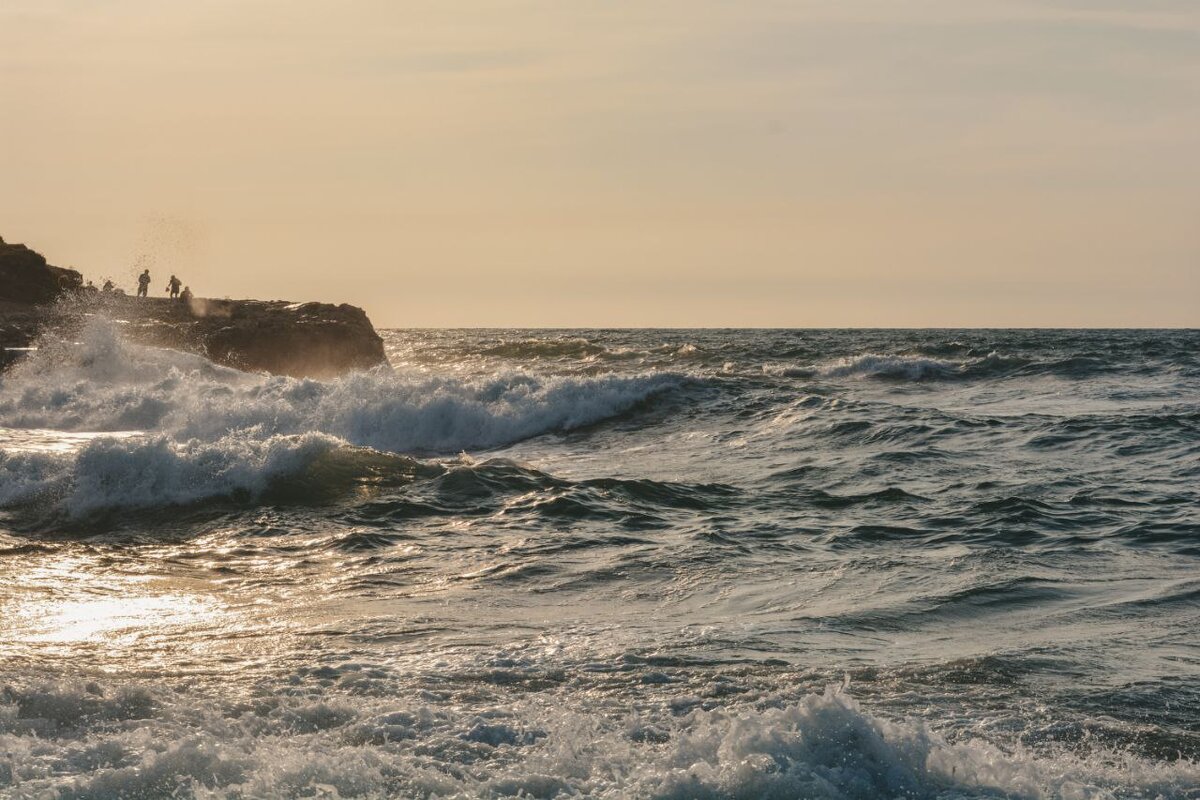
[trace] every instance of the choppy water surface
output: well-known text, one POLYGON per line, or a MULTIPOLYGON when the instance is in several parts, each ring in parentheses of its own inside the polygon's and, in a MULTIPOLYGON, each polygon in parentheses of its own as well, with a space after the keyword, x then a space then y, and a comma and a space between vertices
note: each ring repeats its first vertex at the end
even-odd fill
POLYGON ((324 383, 239 374, 181 354, 132 346, 97 319, 79 343, 49 343, 0 381, 0 797, 221 797, 1067 798, 1200 798, 1200 333, 1089 331, 387 331, 393 369, 324 383))

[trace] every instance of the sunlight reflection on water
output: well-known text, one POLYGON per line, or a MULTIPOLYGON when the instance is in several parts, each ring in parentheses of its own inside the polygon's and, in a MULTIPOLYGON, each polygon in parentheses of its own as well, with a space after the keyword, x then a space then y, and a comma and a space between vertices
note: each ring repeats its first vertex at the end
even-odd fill
POLYGON ((82 554, 75 557, 62 556, 51 563, 25 569, 18 585, 0 589, 0 640, 8 645, 2 649, 24 650, 27 645, 48 655, 59 655, 99 646, 106 651, 133 648, 147 657, 150 650, 157 651, 164 640, 172 640, 171 649, 186 651, 199 640, 188 633, 203 632, 229 624, 232 612, 223 604, 192 582, 170 582, 133 574, 113 574, 105 569, 105 558, 82 554))
POLYGON ((0 428, 0 447, 11 453, 28 452, 67 453, 79 450, 95 439, 102 438, 126 439, 142 435, 142 431, 72 432, 38 429, 23 430, 19 429, 0 428))
POLYGON ((178 594, 165 594, 137 597, 106 597, 55 602, 50 604, 31 603, 22 611, 29 623, 23 637, 28 641, 65 643, 99 639, 134 638, 148 632, 212 621, 220 613, 214 604, 193 596, 178 594))

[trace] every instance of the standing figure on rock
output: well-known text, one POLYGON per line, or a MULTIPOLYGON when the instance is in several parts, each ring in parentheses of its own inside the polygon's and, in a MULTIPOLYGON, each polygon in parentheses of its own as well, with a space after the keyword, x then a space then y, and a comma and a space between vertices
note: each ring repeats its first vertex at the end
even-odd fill
POLYGON ((144 297, 148 296, 148 290, 151 280, 149 271, 147 267, 138 278, 138 288, 137 297, 144 297))
POLYGON ((166 291, 167 291, 172 299, 178 298, 180 293, 181 282, 173 273, 169 280, 166 291))

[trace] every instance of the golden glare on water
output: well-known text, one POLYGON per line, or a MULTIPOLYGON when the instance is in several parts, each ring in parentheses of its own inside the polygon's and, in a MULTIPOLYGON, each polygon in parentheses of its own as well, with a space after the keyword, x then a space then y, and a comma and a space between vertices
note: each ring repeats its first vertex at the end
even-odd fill
POLYGON ((79 642, 102 639, 132 639, 148 633, 210 621, 218 613, 213 604, 204 602, 193 596, 178 594, 163 594, 138 597, 109 597, 63 601, 44 606, 34 603, 32 608, 25 609, 27 618, 31 618, 23 638, 31 642, 79 642))
POLYGON ((50 453, 67 454, 75 452, 98 438, 127 439, 140 435, 140 431, 111 431, 99 433, 87 432, 71 432, 37 429, 24 430, 3 428, 2 432, 4 447, 8 452, 50 453))
POLYGON ((99 646, 106 650, 157 650, 169 639, 173 650, 188 650, 189 642, 200 643, 188 633, 207 631, 228 623, 232 612, 201 586, 147 579, 138 575, 117 576, 98 574, 102 564, 85 557, 62 557, 52 565, 28 570, 22 577, 20 591, 4 593, 0 618, 0 651, 54 652, 99 646))

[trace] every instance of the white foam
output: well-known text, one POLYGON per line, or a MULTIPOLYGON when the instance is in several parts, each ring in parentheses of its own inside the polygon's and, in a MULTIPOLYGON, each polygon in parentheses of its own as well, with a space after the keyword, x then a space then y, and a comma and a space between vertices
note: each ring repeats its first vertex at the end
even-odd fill
POLYGON ((675 375, 544 377, 515 373, 479 380, 422 376, 407 377, 385 370, 351 375, 328 382, 251 375, 216 367, 197 357, 123 343, 113 325, 94 320, 80 345, 49 348, 0 380, 0 427, 98 431, 138 429, 156 432, 176 442, 194 439, 214 441, 234 431, 253 431, 260 437, 321 432, 354 444, 395 452, 454 452, 465 449, 492 448, 548 432, 572 430, 620 414, 652 396, 680 385, 684 378, 675 375))
POLYGON ((61 485, 69 468, 69 457, 59 454, 39 452, 10 452, 0 449, 0 508, 28 504, 61 485))
POLYGON ((677 715, 651 707, 624 715, 589 706, 586 693, 536 697, 491 707, 436 706, 379 692, 318 701, 273 694, 246 705, 192 692, 57 683, 27 688, 7 688, 0 696, 0 793, 14 797, 197 796, 211 798, 304 796, 377 797, 487 797, 824 798, 828 800, 874 800, 881 797, 943 798, 1002 797, 1093 799, 1182 796, 1200 781, 1200 765, 1190 762, 1151 762, 1105 750, 1047 756, 973 740, 951 742, 914 720, 886 720, 870 713, 840 689, 832 689, 772 708, 735 707, 677 715), (635 736, 649 726, 658 731, 655 737, 635 736))
POLYGON ((916 356, 902 356, 871 354, 864 354, 859 356, 843 358, 821 367, 819 373, 828 377, 860 376, 873 377, 883 377, 916 380, 945 376, 963 368, 963 362, 916 356))
POLYGON ((651 396, 680 385, 684 378, 672 375, 569 377, 548 378, 515 373, 484 379, 398 375, 388 370, 354 374, 327 382, 248 374, 216 366, 193 355, 132 345, 122 340, 115 324, 96 318, 85 327, 79 342, 47 341, 39 353, 0 379, 0 428, 106 432, 143 430, 144 436, 101 437, 59 453, 0 452, 0 507, 43 502, 78 517, 106 508, 151 508, 237 494, 260 495, 276 478, 299 471, 332 448, 357 446, 395 453, 449 453, 497 447, 549 432, 573 430, 621 414, 651 396))

